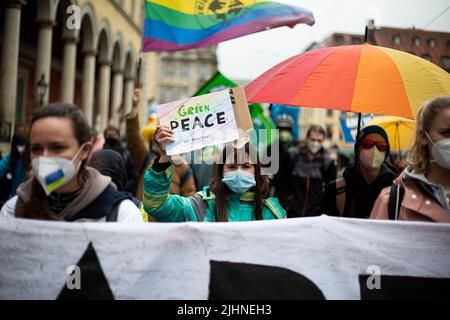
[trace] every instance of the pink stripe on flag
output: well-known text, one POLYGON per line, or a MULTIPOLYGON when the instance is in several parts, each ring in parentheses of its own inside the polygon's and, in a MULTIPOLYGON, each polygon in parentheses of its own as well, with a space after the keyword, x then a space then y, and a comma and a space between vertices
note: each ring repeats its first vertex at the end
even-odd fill
POLYGON ((189 44, 180 45, 173 42, 147 37, 144 37, 143 46, 143 52, 154 51, 172 51, 183 50, 207 46, 213 45, 217 43, 254 33, 266 30, 269 25, 270 29, 287 25, 294 25, 299 23, 303 23, 311 25, 314 24, 314 19, 310 16, 303 14, 299 14, 299 15, 287 17, 274 17, 266 18, 240 25, 215 34, 201 41, 189 44))

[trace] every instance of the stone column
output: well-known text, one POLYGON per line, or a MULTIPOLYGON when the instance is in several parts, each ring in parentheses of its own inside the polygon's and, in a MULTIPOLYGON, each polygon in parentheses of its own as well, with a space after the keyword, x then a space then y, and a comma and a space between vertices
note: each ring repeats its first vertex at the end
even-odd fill
MULTIPOLYGON (((134 77, 126 77, 125 80, 124 88, 124 92, 123 111, 125 116, 131 111, 133 103, 133 97, 135 85, 135 81, 134 77)), ((125 122, 124 118, 122 123, 120 123, 120 126, 121 130, 125 130, 125 122)))
POLYGON ((128 76, 125 80, 124 95, 124 99, 123 103, 125 115, 127 114, 131 111, 133 102, 133 97, 135 86, 135 79, 128 76))
POLYGON ((1 50, 0 91, 0 123, 1 137, 6 141, 0 141, 8 144, 13 132, 15 119, 17 87, 19 49, 19 43, 21 11, 21 6, 26 2, 22 1, 6 1, 6 6, 5 10, 3 34, 3 41, 1 50))
POLYGON ((38 94, 37 89, 37 83, 41 78, 42 75, 44 75, 44 79, 48 86, 45 94, 42 99, 42 104, 44 105, 48 103, 50 87, 51 56, 52 52, 52 37, 53 33, 54 21, 49 19, 36 20, 39 26, 38 37, 37 59, 36 63, 35 76, 35 98, 38 104, 40 103, 41 99, 38 94))
POLYGON ((63 61, 61 82, 60 91, 60 101, 68 103, 73 103, 74 99, 76 69, 77 42, 77 37, 73 35, 69 36, 63 37, 64 44, 63 55, 63 61))
POLYGON ((100 116, 99 123, 97 123, 97 127, 102 131, 105 129, 108 124, 109 112, 110 88, 111 67, 110 61, 100 61, 99 76, 99 90, 98 94, 99 114, 100 116))
POLYGON ((109 122, 113 125, 117 127, 119 126, 120 118, 122 110, 121 109, 123 101, 123 81, 124 79, 123 74, 123 70, 113 70, 112 93, 112 102, 111 100, 112 111, 111 118, 109 122))
POLYGON ((96 58, 96 53, 93 51, 84 51, 83 69, 82 94, 81 107, 89 124, 93 125, 94 123, 93 113, 94 107, 94 98, 95 80, 96 58))

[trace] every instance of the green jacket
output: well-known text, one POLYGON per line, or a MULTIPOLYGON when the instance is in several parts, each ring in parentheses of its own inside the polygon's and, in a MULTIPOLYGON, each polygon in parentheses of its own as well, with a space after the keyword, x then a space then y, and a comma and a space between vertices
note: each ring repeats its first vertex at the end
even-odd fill
MULTIPOLYGON (((151 216, 162 222, 204 221, 209 222, 215 221, 214 214, 214 208, 215 198, 213 194, 208 194, 205 189, 194 196, 188 197, 184 197, 177 195, 169 195, 169 190, 173 168, 171 165, 165 172, 159 172, 153 171, 153 164, 146 172, 144 178, 144 184, 143 205, 146 212, 151 216)), ((228 221, 250 221, 255 220, 252 203, 254 194, 249 191, 241 195, 237 194, 231 194, 228 206, 228 221)), ((286 218, 286 213, 279 203, 277 198, 269 198, 263 200, 263 209, 262 214, 264 220, 286 218)))

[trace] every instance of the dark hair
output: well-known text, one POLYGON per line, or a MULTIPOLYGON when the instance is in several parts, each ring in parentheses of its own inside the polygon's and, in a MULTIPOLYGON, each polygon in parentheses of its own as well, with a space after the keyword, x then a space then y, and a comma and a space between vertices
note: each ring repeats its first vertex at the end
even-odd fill
POLYGON ((125 164, 121 155, 117 152, 113 150, 109 149, 101 149, 94 153, 88 163, 88 165, 98 170, 103 175, 111 177, 112 181, 116 186, 118 191, 124 191, 126 187, 127 181, 127 173, 125 164))
MULTIPOLYGON (((42 107, 36 110, 33 115, 28 135, 27 152, 26 151, 27 157, 28 168, 30 163, 29 152, 29 139, 33 124, 37 121, 46 118, 53 117, 70 119, 72 123, 72 127, 74 135, 80 146, 85 143, 91 141, 92 137, 92 132, 91 128, 80 109, 73 104, 59 103, 54 103, 42 107)), ((39 219, 48 219, 48 213, 47 202, 43 200, 47 197, 46 196, 44 191, 36 179, 33 179, 32 184, 31 198, 30 201, 16 208, 16 217, 39 219)), ((86 166, 86 160, 83 160, 80 165, 80 168, 78 172, 78 177, 80 185, 83 185, 89 176, 86 166)))
POLYGON ((306 137, 309 138, 311 133, 314 132, 316 132, 321 134, 325 137, 324 138, 326 137, 326 133, 324 129, 319 125, 311 125, 307 131, 306 137))
POLYGON ((226 144, 220 156, 220 162, 215 164, 213 176, 211 183, 211 190, 215 195, 215 201, 214 212, 217 222, 224 222, 228 221, 227 211, 230 191, 226 185, 222 183, 224 166, 227 161, 227 155, 233 154, 234 163, 238 163, 238 156, 244 153, 250 156, 250 160, 254 167, 256 186, 251 189, 254 193, 253 205, 255 220, 262 220, 262 206, 261 201, 269 196, 269 185, 266 177, 261 175, 261 166, 259 158, 255 149, 247 143, 241 148, 237 148, 232 144, 226 144))
POLYGON ((113 131, 117 133, 120 138, 120 130, 116 127, 112 125, 110 125, 103 131, 105 132, 103 132, 105 139, 108 131, 113 131))

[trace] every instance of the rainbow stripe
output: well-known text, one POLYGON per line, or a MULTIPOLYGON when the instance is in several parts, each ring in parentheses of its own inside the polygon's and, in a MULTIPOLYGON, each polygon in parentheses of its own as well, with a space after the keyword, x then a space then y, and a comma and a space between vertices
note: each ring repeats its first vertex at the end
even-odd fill
POLYGON ((299 23, 313 25, 315 21, 312 12, 302 8, 261 0, 146 0, 146 14, 143 49, 145 51, 176 51, 213 45, 223 41, 269 29, 284 26, 292 27, 299 23))
POLYGON ((249 102, 282 104, 292 106, 331 109, 350 112, 389 115, 414 119, 419 109, 423 103, 437 96, 450 94, 450 75, 442 68, 426 60, 408 53, 388 48, 366 44, 357 45, 330 47, 307 52, 291 57, 268 70, 245 87, 246 95, 249 102))

